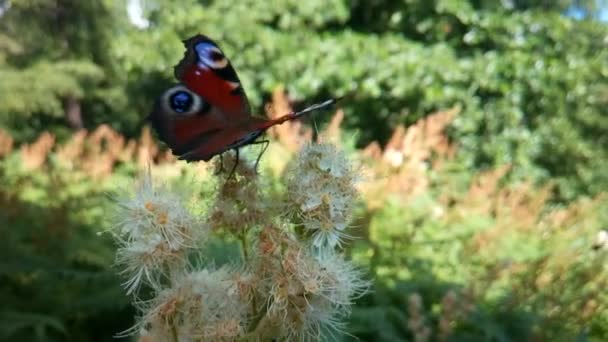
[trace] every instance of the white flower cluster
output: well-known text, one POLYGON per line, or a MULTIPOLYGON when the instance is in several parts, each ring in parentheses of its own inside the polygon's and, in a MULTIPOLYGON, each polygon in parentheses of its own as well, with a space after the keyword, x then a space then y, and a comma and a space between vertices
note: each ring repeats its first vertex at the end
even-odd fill
POLYGON ((162 275, 172 270, 179 269, 184 266, 190 249, 200 246, 208 236, 206 227, 201 220, 193 216, 186 208, 187 198, 182 194, 174 194, 165 186, 154 188, 151 177, 148 172, 138 185, 134 196, 118 199, 117 225, 115 235, 119 245, 117 262, 124 267, 122 272, 130 277, 125 285, 129 294, 135 292, 140 286, 144 282, 153 287, 159 287, 159 280, 162 275))
POLYGON ((243 335, 248 325, 248 301, 239 290, 239 284, 235 277, 240 271, 226 268, 211 271, 204 270, 187 274, 180 278, 175 280, 176 286, 162 291, 146 306, 146 314, 140 322, 143 334, 153 336, 160 341, 171 341, 176 336, 184 336, 205 341, 211 341, 234 340, 243 335))
MULTIPOLYGON (((244 158, 241 158, 236 168, 235 177, 231 177, 221 182, 217 188, 215 197, 210 207, 210 214, 209 222, 212 230, 218 230, 222 229, 237 235, 266 220, 267 215, 265 203, 262 199, 262 195, 259 182, 261 181, 256 177, 254 168, 248 164, 244 158)), ((231 154, 224 162, 230 167, 237 162, 231 154)))
POLYGON ((362 280, 360 272, 349 262, 345 261, 342 256, 331 253, 320 259, 303 250, 291 250, 283 256, 282 267, 275 268, 268 283, 272 285, 268 293, 268 315, 281 327, 279 336, 284 336, 287 340, 300 339, 298 340, 320 340, 322 331, 344 333, 344 318, 350 314, 350 307, 353 299, 358 297, 364 293, 368 287, 368 283, 362 280))
POLYGON ((288 166, 287 175, 287 185, 290 205, 295 205, 298 209, 297 214, 304 228, 312 234, 312 243, 315 247, 319 248, 340 246, 344 238, 349 236, 344 232, 353 216, 354 201, 357 195, 355 186, 358 180, 358 174, 352 167, 343 153, 335 149, 332 145, 320 144, 310 144, 305 146, 293 162, 288 166))
POLYGON ((115 235, 118 242, 117 262, 128 278, 125 284, 128 293, 135 295, 135 304, 141 314, 138 323, 129 333, 139 333, 144 341, 205 341, 288 340, 317 341, 326 333, 341 334, 353 300, 364 294, 369 286, 358 269, 335 250, 346 236, 345 230, 351 218, 356 194, 354 186, 357 177, 344 155, 328 145, 308 145, 295 159, 288 172, 285 199, 265 194, 255 173, 244 167, 237 167, 234 176, 224 180, 211 200, 204 215, 193 215, 188 201, 192 196, 172 192, 167 186, 154 186, 148 173, 138 185, 135 194, 119 200, 115 235), (202 259, 204 242, 213 234, 231 237, 242 244, 242 266, 206 267, 195 266, 187 260, 202 259), (140 299, 139 289, 143 285, 149 287, 152 298, 140 299), (272 208, 286 210, 292 215, 276 215, 272 208), (273 203, 287 203, 280 206, 273 203))

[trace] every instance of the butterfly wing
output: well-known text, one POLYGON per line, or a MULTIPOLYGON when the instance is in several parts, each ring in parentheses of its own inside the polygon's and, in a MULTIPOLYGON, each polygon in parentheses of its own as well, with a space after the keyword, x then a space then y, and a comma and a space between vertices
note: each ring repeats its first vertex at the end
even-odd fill
POLYGON ((208 161, 214 156, 220 154, 229 150, 238 148, 249 144, 262 135, 265 130, 266 129, 250 130, 237 127, 233 127, 213 134, 206 137, 205 141, 201 143, 195 148, 188 152, 180 156, 180 159, 191 161, 203 160, 208 161))
POLYGON ((158 134, 160 139, 167 144, 175 155, 180 156, 194 149, 204 142, 223 130, 226 125, 225 120, 221 112, 196 94, 183 85, 176 85, 165 91, 157 100, 153 110, 148 118, 152 126, 158 134))
POLYGON ((234 123, 227 121, 223 111, 207 102, 184 85, 178 84, 165 91, 157 100, 153 110, 148 118, 161 140, 166 143, 175 155, 184 160, 190 161, 207 160, 230 149, 237 148, 251 142, 261 135, 265 129, 264 124, 268 120, 251 117, 251 119, 241 123, 234 123))
POLYGON ((247 121, 251 114, 250 105, 241 83, 235 71, 230 62, 216 43, 206 36, 200 34, 183 41, 186 49, 183 59, 175 67, 175 76, 179 81, 222 112, 230 123, 247 121))
POLYGON ((204 35, 197 35, 184 41, 186 49, 184 56, 175 68, 175 76, 182 83, 168 90, 158 99, 150 117, 150 121, 162 140, 170 147, 173 153, 183 159, 190 161, 203 160, 207 161, 216 155, 235 147, 251 135, 251 124, 256 121, 251 116, 249 103, 235 70, 216 43, 204 35))

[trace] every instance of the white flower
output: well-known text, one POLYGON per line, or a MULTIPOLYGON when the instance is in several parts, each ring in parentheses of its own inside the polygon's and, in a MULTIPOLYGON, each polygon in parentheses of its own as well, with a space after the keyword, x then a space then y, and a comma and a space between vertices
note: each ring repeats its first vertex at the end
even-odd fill
POLYGON ((333 248, 340 245, 343 239, 348 237, 344 230, 352 219, 354 205, 357 195, 355 187, 358 180, 358 174, 349 163, 344 153, 336 150, 332 145, 322 144, 309 144, 304 147, 293 162, 287 168, 287 189, 290 208, 296 209, 296 214, 303 226, 310 233, 312 245, 318 248, 333 248))
POLYGON ((162 291, 149 303, 141 303, 140 308, 144 313, 133 331, 137 331, 137 327, 146 328, 146 335, 151 336, 160 341, 165 340, 193 341, 197 340, 208 341, 235 341, 246 332, 248 321, 248 301, 241 291, 239 280, 248 277, 240 271, 225 267, 215 270, 204 270, 184 275, 180 278, 175 279, 172 287, 162 291))
POLYGON ((340 308, 345 314, 350 313, 350 305, 352 305, 354 300, 366 293, 370 285, 368 281, 364 280, 362 272, 351 262, 347 261, 343 256, 332 252, 327 252, 317 256, 317 260, 324 275, 324 281, 325 285, 321 295, 334 305, 340 308))
MULTIPOLYGON (((244 160, 240 160, 233 176, 226 175, 226 179, 218 183, 215 197, 210 207, 209 220, 209 224, 213 230, 223 230, 239 236, 244 232, 261 223, 267 220, 268 216, 266 205, 261 189, 263 189, 253 167, 245 165, 244 160)), ((232 159, 229 165, 237 161, 232 159)))
POLYGON ((342 257, 334 253, 327 252, 318 258, 303 250, 290 249, 282 256, 280 266, 271 269, 272 274, 268 280, 271 287, 268 291, 268 314, 274 325, 280 328, 281 334, 286 340, 306 340, 314 341, 319 340, 322 332, 335 333, 344 333, 344 318, 349 315, 353 301, 365 293, 369 287, 369 283, 363 279, 360 271, 342 257))
POLYGON ((124 266, 123 273, 129 277, 125 284, 129 294, 135 292, 140 286, 143 281, 157 289, 159 278, 172 269, 177 269, 179 265, 184 265, 186 257, 188 251, 198 246, 207 236, 207 229, 198 219, 191 215, 186 206, 187 198, 185 194, 172 193, 167 187, 154 187, 149 172, 140 181, 134 195, 118 199, 118 210, 116 214, 116 227, 114 234, 119 244, 117 255, 117 263, 124 266))

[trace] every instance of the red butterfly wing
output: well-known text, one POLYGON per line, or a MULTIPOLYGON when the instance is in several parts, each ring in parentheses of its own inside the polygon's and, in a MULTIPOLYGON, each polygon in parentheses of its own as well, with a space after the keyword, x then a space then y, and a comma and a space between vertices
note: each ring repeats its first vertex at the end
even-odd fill
POLYGON ((203 35, 198 35, 184 41, 186 48, 184 57, 175 68, 175 75, 177 79, 212 105, 222 111, 228 120, 233 123, 247 121, 250 116, 250 107, 245 93, 236 72, 222 51, 214 41, 203 35))
POLYGON ((175 75, 183 84, 169 89, 158 100, 150 119, 159 136, 172 150, 175 155, 190 161, 211 159, 213 156, 240 145, 239 141, 251 135, 252 123, 257 121, 250 116, 250 108, 247 98, 236 73, 228 60, 215 42, 203 35, 197 35, 185 41, 186 51, 184 57, 175 68, 175 75))
POLYGON ((160 139, 166 143, 172 150, 174 154, 180 156, 194 149, 210 137, 222 131, 227 125, 226 119, 218 109, 212 106, 186 87, 182 85, 178 85, 169 89, 163 93, 156 102, 155 106, 149 117, 150 122, 158 134, 160 139))
POLYGON ((232 127, 206 136, 204 141, 203 141, 194 149, 180 156, 180 159, 191 161, 203 160, 208 161, 214 156, 222 153, 228 150, 233 149, 249 144, 259 137, 266 129, 252 130, 236 127, 232 127))

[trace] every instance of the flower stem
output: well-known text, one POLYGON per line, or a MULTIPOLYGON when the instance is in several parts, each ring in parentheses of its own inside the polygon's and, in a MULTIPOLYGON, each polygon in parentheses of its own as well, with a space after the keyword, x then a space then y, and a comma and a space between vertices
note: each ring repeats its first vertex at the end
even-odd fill
POLYGON ((240 240, 242 245, 243 257, 245 263, 247 263, 249 260, 248 246, 248 242, 247 238, 246 233, 243 233, 240 238, 240 240))
MULTIPOLYGON (((243 254, 243 258, 245 263, 248 263, 249 260, 248 241, 246 232, 243 232, 240 238, 242 246, 243 254)), ((253 317, 257 317, 258 313, 257 312, 257 305, 255 293, 254 293, 252 297, 252 307, 253 317)))
POLYGON ((173 321, 171 323, 171 329, 173 340, 175 342, 179 342, 178 334, 177 329, 173 321))
POLYGON ((257 341, 261 339, 263 333, 264 333, 263 329, 265 328, 268 323, 268 316, 265 315, 262 317, 256 322, 254 330, 239 338, 239 341, 257 341))

